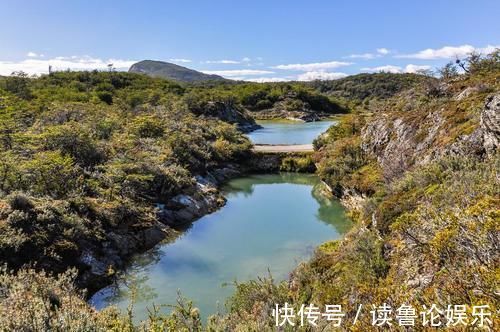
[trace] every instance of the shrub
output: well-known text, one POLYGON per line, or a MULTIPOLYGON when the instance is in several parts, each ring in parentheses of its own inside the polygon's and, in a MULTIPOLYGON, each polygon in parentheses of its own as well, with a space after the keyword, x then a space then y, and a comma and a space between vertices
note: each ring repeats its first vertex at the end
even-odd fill
POLYGON ((75 168, 73 159, 69 156, 65 156, 59 151, 47 151, 34 154, 33 159, 31 159, 23 165, 25 182, 25 186, 35 193, 42 195, 48 195, 57 198, 63 197, 71 191, 76 189, 77 177, 77 173, 75 168))
POLYGON ((158 138, 164 135, 164 129, 162 125, 162 121, 156 117, 147 115, 149 116, 140 116, 135 118, 131 125, 131 132, 135 135, 141 138, 158 138))
POLYGON ((280 171, 293 172, 313 173, 317 169, 311 156, 301 157, 288 156, 282 159, 280 167, 280 171))

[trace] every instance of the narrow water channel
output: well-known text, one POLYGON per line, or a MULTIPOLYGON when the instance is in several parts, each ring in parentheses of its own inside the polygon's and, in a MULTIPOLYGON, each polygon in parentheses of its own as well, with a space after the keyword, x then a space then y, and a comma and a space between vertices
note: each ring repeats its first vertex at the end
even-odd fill
POLYGON ((248 134, 248 136, 254 144, 308 144, 312 143, 314 139, 327 130, 336 121, 328 120, 305 123, 287 120, 262 120, 256 122, 263 127, 248 134))
POLYGON ((95 294, 91 301, 98 309, 113 304, 125 309, 134 295, 135 318, 147 318, 147 307, 151 308, 153 304, 175 304, 178 290, 184 296, 194 301, 204 317, 217 311, 218 305, 222 310, 226 298, 233 292, 234 288, 225 284, 266 275, 268 268, 275 279, 285 279, 297 263, 309 257, 316 246, 326 241, 340 238, 350 227, 350 222, 344 214, 344 210, 337 201, 325 198, 321 193, 321 183, 315 175, 281 174, 248 176, 232 180, 223 189, 228 202, 222 209, 197 221, 174 242, 159 245, 151 251, 137 256, 117 285, 106 288, 95 294))

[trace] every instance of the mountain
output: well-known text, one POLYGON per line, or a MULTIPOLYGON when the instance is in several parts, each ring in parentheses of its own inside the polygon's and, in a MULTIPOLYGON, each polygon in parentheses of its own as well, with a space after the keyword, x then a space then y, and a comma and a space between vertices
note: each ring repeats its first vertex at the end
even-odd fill
POLYGON ((130 67, 129 72, 145 74, 149 76, 175 80, 175 81, 192 83, 195 82, 218 81, 226 81, 226 79, 217 75, 211 75, 171 63, 159 61, 148 60, 144 60, 134 64, 130 67))

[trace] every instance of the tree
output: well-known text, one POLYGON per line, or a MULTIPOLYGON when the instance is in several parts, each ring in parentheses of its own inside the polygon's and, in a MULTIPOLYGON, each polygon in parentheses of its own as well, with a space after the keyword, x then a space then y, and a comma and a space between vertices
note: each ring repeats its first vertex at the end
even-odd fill
POLYGON ((443 79, 448 80, 457 76, 458 75, 458 71, 456 66, 453 62, 449 62, 442 68, 438 71, 440 75, 443 79))
POLYGON ((51 196, 55 198, 61 198, 66 195, 69 191, 75 188, 76 182, 76 173, 73 160, 70 156, 62 155, 60 151, 46 151, 35 154, 31 160, 24 164, 25 176, 25 180, 28 187, 38 194, 51 196))
POLYGON ((28 100, 32 99, 33 97, 31 90, 29 86, 30 78, 29 80, 28 74, 21 71, 17 72, 13 72, 10 77, 6 77, 4 85, 5 89, 10 92, 23 99, 28 100))

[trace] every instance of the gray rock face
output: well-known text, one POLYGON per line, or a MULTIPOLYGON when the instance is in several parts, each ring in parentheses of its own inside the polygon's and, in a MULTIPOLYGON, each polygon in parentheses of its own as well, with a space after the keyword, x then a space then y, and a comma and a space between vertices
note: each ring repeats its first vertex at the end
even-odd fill
POLYGON ((491 157, 499 150, 500 142, 500 94, 493 95, 486 100, 485 105, 480 115, 480 125, 474 132, 469 135, 464 135, 459 138, 443 153, 449 155, 483 155, 491 157))
POLYGON ((459 101, 462 100, 475 93, 482 92, 486 91, 488 88, 488 86, 484 84, 479 84, 475 86, 468 87, 453 97, 453 100, 459 101))
POLYGON ((225 199, 210 180, 202 177, 197 177, 196 190, 191 194, 181 194, 174 197, 168 202, 165 205, 159 206, 158 219, 164 224, 173 227, 177 227, 189 223, 202 216, 216 210, 225 203, 225 199))
MULTIPOLYGON (((403 119, 399 118, 392 121, 386 116, 382 116, 377 119, 369 123, 362 131, 362 148, 364 152, 376 157, 382 168, 386 177, 391 178, 400 174, 414 162, 414 155, 417 150, 418 143, 416 139, 416 135, 419 128, 410 123, 406 123, 403 119)), ((422 149, 423 145, 418 148, 422 149)))
POLYGON ((481 115, 480 123, 483 141, 483 145, 487 154, 491 155, 495 154, 498 149, 500 145, 500 93, 488 99, 484 109, 481 115))
POLYGON ((90 294, 99 289, 109 284, 115 270, 123 268, 127 260, 132 254, 150 249, 155 245, 167 237, 172 231, 165 225, 157 221, 148 226, 137 229, 132 228, 122 233, 113 232, 107 233, 107 240, 103 243, 101 248, 97 248, 90 245, 79 257, 78 262, 88 268, 79 275, 78 282, 83 288, 87 288, 90 294))
POLYGON ((233 124, 236 124, 239 129, 243 132, 249 132, 254 130, 260 128, 260 126, 256 124, 254 119, 243 109, 239 109, 239 108, 230 103, 226 103, 217 101, 208 102, 204 109, 200 111, 202 116, 214 118, 233 124))
POLYGON ((470 155, 491 156, 498 151, 500 139, 500 93, 487 99, 484 107, 480 115, 480 125, 475 131, 468 135, 463 135, 459 137, 452 143, 446 146, 437 146, 433 144, 438 135, 448 135, 444 126, 445 122, 441 114, 441 110, 428 113, 423 121, 417 122, 402 118, 391 119, 388 114, 380 114, 362 129, 362 148, 364 152, 376 158, 382 167, 386 178, 393 178, 403 173, 403 171, 414 165, 424 164, 442 155, 456 155, 465 156, 470 155))
POLYGON ((195 176, 196 183, 193 187, 185 189, 185 193, 177 195, 166 202, 156 204, 158 217, 147 224, 142 224, 137 226, 131 225, 127 228, 107 233, 101 247, 96 247, 89 243, 87 250, 80 255, 78 261, 84 268, 78 280, 79 284, 82 288, 87 288, 90 294, 109 284, 113 278, 114 271, 123 268, 129 258, 135 253, 144 251, 153 247, 165 238, 174 236, 178 233, 174 229, 185 225, 209 213, 213 212, 225 204, 225 199, 216 187, 221 182, 240 174, 239 166, 230 164, 221 169, 217 169, 210 173, 203 176, 199 175, 195 176))

